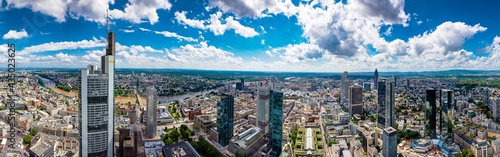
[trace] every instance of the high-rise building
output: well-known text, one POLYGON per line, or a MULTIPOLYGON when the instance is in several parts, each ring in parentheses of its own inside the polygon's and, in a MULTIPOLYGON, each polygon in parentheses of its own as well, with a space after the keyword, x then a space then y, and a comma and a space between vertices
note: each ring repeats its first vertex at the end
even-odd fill
POLYGON ((371 83, 369 82, 365 82, 364 81, 363 86, 364 91, 371 91, 371 83))
POLYGON ((279 156, 281 153, 282 147, 283 125, 283 92, 279 90, 271 90, 270 93, 270 122, 269 126, 270 132, 270 145, 272 149, 271 154, 273 156, 279 156))
POLYGON ((500 118, 500 98, 495 98, 492 100, 493 112, 493 117, 496 118, 500 118))
POLYGON ((374 76, 374 88, 377 89, 378 87, 378 77, 379 79, 378 71, 379 70, 375 69, 374 76))
POLYGON ((377 90, 377 125, 379 125, 383 126, 386 124, 385 121, 385 115, 386 93, 386 79, 379 79, 377 83, 378 86, 376 86, 377 90))
POLYGON ((489 106, 490 102, 489 93, 489 89, 487 88, 483 88, 482 99, 482 101, 485 106, 489 106))
POLYGON ((219 134, 219 144, 224 147, 228 145, 231 138, 233 134, 234 126, 234 99, 233 95, 228 94, 224 93, 225 94, 222 94, 219 102, 217 102, 217 131, 219 134))
POLYGON ((432 139, 436 139, 436 111, 436 90, 434 89, 429 89, 427 90, 426 91, 426 100, 428 104, 430 107, 430 117, 429 121, 430 137, 432 139))
POLYGON ((262 129, 267 133, 268 132, 266 129, 267 126, 269 121, 269 109, 270 111, 269 102, 269 98, 270 88, 267 83, 260 82, 259 86, 257 88, 257 122, 258 126, 262 129))
POLYGON ((240 79, 241 85, 241 90, 244 90, 245 88, 245 83, 243 78, 240 79))
POLYGON ((385 100, 386 98, 385 109, 385 126, 388 127, 396 127, 395 117, 395 95, 394 91, 395 83, 391 81, 394 81, 395 80, 387 81, 386 79, 386 93, 385 100))
POLYGON ((146 111, 147 115, 146 126, 146 137, 149 138, 155 138, 157 135, 157 96, 157 91, 155 87, 148 87, 146 93, 147 93, 146 98, 147 96, 147 107, 146 111))
POLYGON ((350 86, 349 91, 349 100, 348 98, 349 104, 349 113, 352 118, 355 114, 363 115, 362 114, 363 110, 363 89, 361 86, 355 85, 354 86, 350 86))
POLYGON ((382 152, 384 157, 397 157, 397 138, 398 134, 396 130, 392 127, 388 127, 383 130, 383 152, 382 152))
POLYGON ((101 57, 101 69, 97 70, 97 66, 89 65, 86 70, 80 70, 78 73, 79 90, 78 94, 79 102, 79 119, 78 117, 79 124, 78 126, 80 147, 79 156, 85 157, 89 156, 96 157, 103 156, 101 157, 113 156, 114 150, 113 140, 114 128, 114 81, 115 37, 114 32, 109 32, 107 40, 108 44, 105 55, 101 57))
POLYGON ((341 96, 340 101, 342 105, 346 103, 347 103, 348 93, 349 87, 348 72, 346 71, 345 70, 342 74, 341 79, 341 96))
POLYGON ((410 88, 410 79, 408 79, 407 78, 406 83, 407 88, 410 88))

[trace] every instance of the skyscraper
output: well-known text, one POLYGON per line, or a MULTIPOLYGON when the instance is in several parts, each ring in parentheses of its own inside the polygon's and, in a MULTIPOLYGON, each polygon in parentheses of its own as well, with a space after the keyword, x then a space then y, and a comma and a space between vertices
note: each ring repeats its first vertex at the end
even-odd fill
POLYGON ((149 138, 155 138, 157 134, 157 92, 156 88, 152 87, 148 87, 147 90, 147 109, 146 114, 147 112, 146 129, 146 137, 149 138))
POLYGON ((489 89, 487 88, 483 88, 482 97, 482 101, 485 106, 489 106, 490 102, 489 97, 489 89))
POLYGON ((342 105, 348 102, 346 100, 348 97, 349 83, 348 76, 348 72, 346 71, 344 71, 341 77, 341 96, 340 101, 342 105))
POLYGON ((430 89, 426 90, 426 100, 430 107, 430 117, 429 121, 430 137, 432 139, 436 139, 436 102, 436 90, 434 89, 430 89))
POLYGON ((379 70, 375 69, 374 76, 374 88, 377 89, 378 85, 378 77, 379 79, 378 71, 379 70))
POLYGON ((492 109, 493 114, 492 112, 494 118, 500 118, 500 98, 494 98, 492 101, 493 111, 492 109))
POLYGON ((267 124, 268 126, 269 118, 269 109, 270 111, 269 102, 269 98, 270 88, 267 83, 260 82, 260 83, 257 89, 257 122, 259 127, 265 131, 263 132, 268 132, 266 129, 267 124))
POLYGON ((233 134, 234 126, 234 99, 233 95, 228 94, 224 93, 223 95, 222 93, 220 100, 217 104, 217 130, 219 134, 219 144, 224 147, 228 145, 231 138, 233 134))
POLYGON ((113 142, 114 120, 114 71, 115 37, 114 32, 109 32, 107 40, 108 44, 106 50, 106 55, 101 57, 101 69, 97 70, 97 66, 89 65, 86 70, 80 70, 78 73, 79 91, 78 95, 79 111, 79 138, 80 148, 79 155, 83 157, 89 156, 96 157, 103 156, 101 157, 113 156, 113 142))
POLYGON ((396 127, 395 124, 395 95, 394 91, 395 83, 391 81, 394 81, 395 80, 387 81, 386 79, 386 93, 385 100, 386 98, 385 109, 385 127, 396 127))
POLYGON ((377 85, 379 86, 376 86, 377 92, 377 120, 378 124, 377 125, 385 126, 385 115, 386 93, 386 79, 379 79, 377 85))
POLYGON ((349 104, 349 113, 351 117, 355 115, 356 114, 362 115, 363 109, 363 92, 362 94, 363 89, 361 86, 355 85, 354 86, 350 86, 349 91, 349 100, 348 98, 349 104))
POLYGON ((269 126, 270 132, 270 144, 272 148, 271 155, 274 156, 278 156, 281 154, 282 146, 283 123, 283 92, 279 90, 271 90, 270 93, 270 122, 269 126))
POLYGON ((397 155, 397 138, 398 134, 396 130, 392 127, 388 127, 383 130, 383 152, 382 152, 384 157, 396 157, 397 155))

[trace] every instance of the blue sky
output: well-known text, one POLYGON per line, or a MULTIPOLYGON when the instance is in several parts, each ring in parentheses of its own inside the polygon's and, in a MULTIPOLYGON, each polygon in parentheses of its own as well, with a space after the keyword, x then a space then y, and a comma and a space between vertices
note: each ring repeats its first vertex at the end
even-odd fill
MULTIPOLYGON (((494 1, 428 0, 344 0, 340 1, 322 0, 195 0, 57 0, 47 1, 0 0, 0 43, 15 43, 18 55, 16 56, 18 67, 85 67, 89 64, 97 64, 104 53, 106 32, 106 15, 108 11, 110 30, 116 32, 117 50, 116 68, 173 68, 235 70, 336 72, 345 71, 372 71, 377 68, 381 71, 416 71, 462 69, 500 69, 500 25, 495 16, 500 14, 500 10, 493 8, 499 3, 494 1)), ((1 55, 0 63, 6 63, 7 55, 1 55)), ((0 47, 1 52, 7 52, 6 44, 0 47)))

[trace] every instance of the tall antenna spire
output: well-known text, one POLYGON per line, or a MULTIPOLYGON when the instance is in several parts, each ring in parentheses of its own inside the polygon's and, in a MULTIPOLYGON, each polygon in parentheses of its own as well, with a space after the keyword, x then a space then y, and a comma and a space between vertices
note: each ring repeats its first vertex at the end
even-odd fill
POLYGON ((109 31, 108 22, 109 14, 108 13, 109 9, 107 9, 106 12, 106 33, 107 35, 109 31))

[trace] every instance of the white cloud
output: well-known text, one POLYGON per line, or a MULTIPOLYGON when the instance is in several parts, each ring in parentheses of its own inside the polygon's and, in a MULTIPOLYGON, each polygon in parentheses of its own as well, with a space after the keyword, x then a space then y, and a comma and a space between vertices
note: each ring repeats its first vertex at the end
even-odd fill
POLYGON ((210 19, 206 20, 199 20, 187 19, 185 15, 187 13, 185 12, 176 12, 175 14, 177 22, 191 27, 205 30, 207 29, 214 33, 216 36, 224 34, 226 30, 234 30, 236 34, 240 35, 246 38, 254 37, 255 36, 260 34, 254 30, 254 29, 250 27, 244 26, 239 22, 231 16, 226 17, 228 18, 222 19, 222 12, 217 12, 213 14, 210 15, 210 19))
POLYGON ((404 0, 379 0, 375 1, 369 0, 349 0, 346 6, 349 13, 357 14, 358 17, 362 17, 365 20, 372 20, 373 23, 377 23, 381 22, 389 24, 402 24, 406 26, 406 23, 409 18, 409 14, 404 13, 404 0))
POLYGON ((141 23, 142 19, 148 19, 150 23, 150 24, 154 24, 158 21, 159 17, 156 10, 163 9, 169 10, 172 6, 171 3, 167 0, 129 0, 129 1, 125 6, 125 7, 124 11, 116 9, 111 10, 110 13, 111 17, 116 18, 127 20, 133 23, 141 23))
POLYGON ((262 45, 265 45, 265 39, 262 39, 261 42, 262 45))
POLYGON ((113 4, 115 0, 67 0, 67 4, 69 9, 68 13, 72 18, 77 19, 81 17, 88 21, 99 22, 97 23, 105 24, 106 20, 107 11, 109 7, 109 3, 113 4))
POLYGON ((196 38, 195 40, 194 38, 181 36, 176 33, 167 31, 153 31, 157 34, 160 34, 166 37, 172 37, 176 38, 180 40, 183 40, 191 42, 197 42, 196 38))
POLYGON ((209 7, 214 8, 216 7, 220 9, 225 12, 230 12, 234 13, 238 17, 254 17, 252 18, 261 17, 267 17, 271 14, 283 14, 287 16, 293 15, 296 11, 293 4, 290 0, 256 0, 252 1, 248 0, 236 0, 238 1, 230 0, 209 0, 209 7))
POLYGON ((233 17, 229 16, 231 17, 227 17, 225 21, 226 21, 227 28, 232 29, 234 29, 236 34, 238 34, 246 38, 253 37, 259 34, 252 28, 244 26, 237 21, 233 19, 233 17))
POLYGON ((27 37, 28 37, 28 33, 23 29, 22 30, 18 32, 19 31, 14 30, 10 30, 5 34, 4 34, 2 38, 5 39, 21 39, 27 37))
POLYGON ((175 19, 176 19, 178 23, 192 27, 200 29, 205 29, 205 24, 204 26, 205 21, 199 20, 187 19, 185 10, 181 12, 175 12, 175 19))
POLYGON ((150 32, 152 30, 140 27, 139 29, 142 31, 145 31, 150 32))
POLYGON ((57 22, 64 22, 65 20, 66 12, 68 7, 67 6, 66 2, 63 0, 50 0, 46 1, 42 0, 6 0, 7 4, 6 9, 13 8, 28 8, 32 10, 34 12, 39 12, 43 14, 51 16, 55 18, 57 22))
POLYGON ((124 32, 127 33, 131 33, 136 32, 132 29, 119 29, 119 30, 124 32))
POLYGON ((72 62, 77 61, 77 57, 75 56, 70 55, 63 53, 58 53, 57 55, 56 53, 56 57, 59 61, 66 62, 72 62))
POLYGON ((388 28, 387 28, 385 32, 384 31, 384 35, 389 36, 392 34, 392 26, 388 28))
POLYGON ((40 52, 51 51, 67 50, 82 49, 94 48, 99 47, 104 47, 106 43, 102 40, 94 39, 92 40, 72 41, 55 42, 51 42, 27 47, 20 51, 19 54, 27 54, 40 52))
MULTIPOLYGON (((275 48, 271 50, 273 52, 279 54, 280 58, 282 58, 285 62, 294 63, 303 62, 307 60, 311 60, 318 59, 324 57, 325 53, 325 51, 318 46, 316 45, 304 43, 299 43, 301 44, 293 44, 295 45, 289 44, 284 47, 275 48)), ((265 53, 269 56, 274 56, 268 51, 265 53)))

